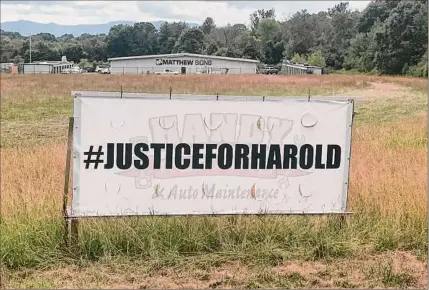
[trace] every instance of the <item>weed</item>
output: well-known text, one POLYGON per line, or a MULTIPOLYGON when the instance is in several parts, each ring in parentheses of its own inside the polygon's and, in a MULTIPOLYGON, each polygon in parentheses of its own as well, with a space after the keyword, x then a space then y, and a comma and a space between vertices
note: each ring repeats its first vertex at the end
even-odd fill
POLYGON ((414 283, 415 279, 412 274, 405 269, 395 270, 391 259, 387 259, 382 261, 376 266, 371 266, 366 274, 367 278, 372 279, 378 280, 386 287, 408 287, 414 283))

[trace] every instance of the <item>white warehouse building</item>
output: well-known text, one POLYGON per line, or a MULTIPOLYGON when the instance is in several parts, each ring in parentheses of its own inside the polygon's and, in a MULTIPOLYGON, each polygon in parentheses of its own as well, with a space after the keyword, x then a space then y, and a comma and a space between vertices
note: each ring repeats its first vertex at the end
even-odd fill
POLYGON ((255 74, 257 69, 257 65, 260 61, 248 59, 226 57, 185 53, 178 53, 176 54, 151 55, 123 57, 109 58, 110 66, 110 72, 113 74, 159 74, 164 72, 182 74, 255 74))
POLYGON ((63 70, 72 68, 73 66, 73 62, 68 62, 66 58, 66 56, 63 56, 61 61, 39 61, 28 63, 26 63, 20 64, 20 73, 27 74, 33 74, 37 73, 46 74, 57 74, 62 72, 63 70))
POLYGON ((20 64, 21 68, 20 72, 24 74, 33 74, 37 73, 44 74, 57 74, 61 73, 64 69, 69 69, 73 67, 73 63, 71 62, 44 61, 46 62, 38 62, 26 63, 20 64))

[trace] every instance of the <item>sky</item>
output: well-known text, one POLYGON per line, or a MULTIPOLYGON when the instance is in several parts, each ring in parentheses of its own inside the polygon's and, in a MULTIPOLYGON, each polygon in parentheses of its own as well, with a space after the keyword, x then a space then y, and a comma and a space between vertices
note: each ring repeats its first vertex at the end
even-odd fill
MULTIPOLYGON (((266 9, 275 8, 277 19, 281 20, 302 9, 306 9, 310 13, 316 13, 323 10, 325 11, 342 1, 120 1, 7 1, 1 0, 1 22, 21 20, 26 20, 44 23, 71 24, 99 24, 114 21, 154 21, 158 20, 195 22, 201 24, 208 15, 213 18, 216 24, 222 26, 228 24, 243 23, 249 25, 249 15, 254 11, 261 8, 266 9)), ((370 1, 349 1, 349 7, 353 10, 363 10, 370 1)))

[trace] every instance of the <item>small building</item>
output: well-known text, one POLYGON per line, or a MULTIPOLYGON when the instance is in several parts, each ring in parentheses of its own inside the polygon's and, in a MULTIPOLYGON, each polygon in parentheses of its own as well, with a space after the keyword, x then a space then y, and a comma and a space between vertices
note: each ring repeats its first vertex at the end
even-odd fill
POLYGON ((325 71, 323 67, 316 66, 312 66, 307 64, 302 64, 294 63, 290 61, 283 61, 282 68, 281 70, 282 74, 291 75, 299 75, 308 74, 321 75, 325 73, 325 71))
POLYGON ((50 61, 49 61, 45 61, 43 62, 39 62, 25 63, 20 65, 20 73, 27 74, 33 74, 37 73, 48 74, 53 74, 60 73, 65 69, 71 69, 73 66, 73 62, 50 61))
POLYGON ((255 74, 258 62, 260 61, 249 59, 235 58, 218 56, 194 54, 188 53, 179 53, 175 54, 151 55, 123 57, 109 58, 110 66, 110 73, 115 74, 160 74, 164 73, 189 74, 255 74))
POLYGON ((0 73, 17 73, 17 66, 13 63, 0 63, 0 73))
POLYGON ((324 72, 324 71, 323 67, 315 66, 307 66, 307 68, 310 74, 318 75, 322 75, 324 72))

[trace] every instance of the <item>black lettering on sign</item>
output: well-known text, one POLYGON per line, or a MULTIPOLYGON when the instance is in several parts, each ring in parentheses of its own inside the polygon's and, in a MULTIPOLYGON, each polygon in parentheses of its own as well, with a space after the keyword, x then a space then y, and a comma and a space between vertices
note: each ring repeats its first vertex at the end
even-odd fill
POLYGON ((218 164, 219 168, 223 169, 227 169, 231 168, 233 161, 233 149, 231 145, 229 144, 223 144, 219 146, 218 153, 218 164))
POLYGON ((267 165, 267 169, 273 169, 275 165, 276 170, 277 169, 281 169, 282 167, 280 145, 275 144, 270 146, 269 154, 268 159, 267 165))
POLYGON ((117 150, 117 168, 124 170, 128 169, 131 167, 133 156, 133 147, 132 149, 133 144, 131 143, 118 143, 116 144, 117 150), (124 150, 124 146, 125 144, 125 148, 124 150))
POLYGON ((202 155, 201 151, 204 147, 204 144, 193 144, 193 148, 192 163, 192 169, 204 169, 204 165, 200 163, 200 162, 203 157, 203 153, 202 155))
POLYGON ((284 145, 283 167, 283 169, 297 169, 297 158, 296 156, 298 152, 297 146, 295 145, 284 145))
POLYGON ((235 169, 248 169, 249 167, 249 146, 244 144, 236 144, 235 149, 235 169))
POLYGON ((166 156, 165 163, 166 161, 165 168, 168 169, 172 169, 173 161, 173 144, 166 144, 166 156))
POLYGON ((176 168, 181 169, 179 170, 184 170, 188 168, 190 164, 190 162, 189 158, 183 158, 182 155, 190 155, 191 151, 191 149, 189 145, 185 143, 181 143, 177 145, 175 149, 175 164, 176 168))
POLYGON ((306 145, 302 145, 300 149, 299 162, 301 168, 304 169, 310 169, 313 165, 314 151, 313 146, 312 146, 309 144, 304 144, 306 145))
MULTIPOLYGON (((194 60, 189 60, 171 59, 155 59, 155 64, 158 65, 180 65, 191 66, 194 64, 194 60)), ((212 60, 195 60, 195 65, 209 66, 212 65, 212 60)))
POLYGON ((326 168, 332 169, 336 169, 340 167, 341 161, 341 147, 338 145, 328 145, 327 148, 327 153, 326 168))
MULTIPOLYGON (((134 150, 134 152, 135 156, 139 159, 134 160, 134 165, 136 169, 147 169, 149 165, 149 161, 148 157, 144 152, 148 151, 150 149, 149 148, 148 144, 144 143, 139 143, 135 145, 134 150)), ((168 144, 171 145, 173 144, 168 144)))
POLYGON ((265 169, 266 161, 266 145, 264 144, 253 144, 252 146, 251 159, 251 169, 265 169))
POLYGON ((342 148, 336 144, 328 144, 325 149, 323 144, 304 144, 298 149, 297 145, 287 144, 283 145, 283 150, 279 144, 238 144, 232 145, 227 143, 219 144, 212 144, 196 143, 191 145, 184 143, 174 144, 154 143, 150 144, 144 143, 107 143, 106 156, 103 169, 111 169, 115 166, 119 169, 126 170, 133 166, 141 171, 150 167, 154 169, 161 169, 165 160, 165 169, 171 169, 176 168, 182 170, 188 169, 191 165, 191 169, 212 169, 217 162, 217 167, 224 170, 232 168, 239 170, 246 169, 265 169, 269 170, 276 169, 311 169, 340 169, 342 158, 342 148), (148 151, 153 151, 153 165, 149 159, 148 151))
POLYGON ((316 159, 315 168, 318 169, 325 169, 325 164, 323 164, 322 159, 323 150, 323 146, 321 145, 316 145, 316 159))
POLYGON ((114 165, 115 161, 115 153, 114 148, 115 150, 115 144, 113 143, 107 143, 107 157, 105 165, 104 163, 104 168, 107 169, 112 169, 114 165))
POLYGON ((208 169, 212 169, 213 159, 216 158, 216 153, 213 152, 213 150, 217 148, 217 145, 215 144, 207 144, 206 147, 205 165, 205 168, 208 169))
POLYGON ((154 149, 154 161, 153 168, 156 169, 160 169, 161 167, 161 150, 165 148, 165 144, 156 143, 152 143, 151 146, 152 149, 154 149))

